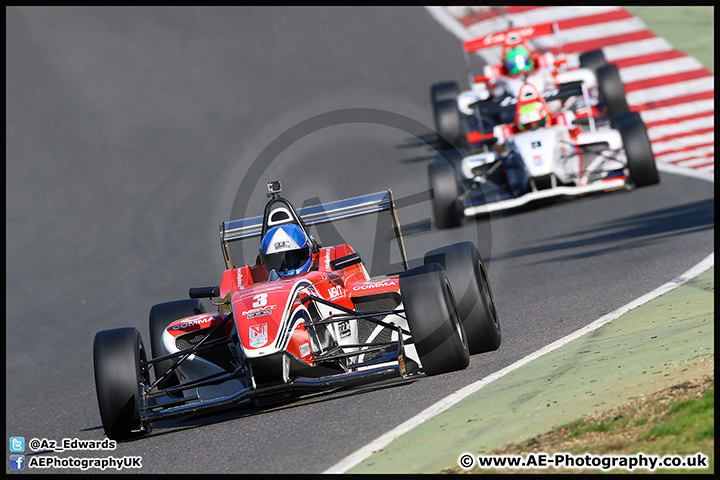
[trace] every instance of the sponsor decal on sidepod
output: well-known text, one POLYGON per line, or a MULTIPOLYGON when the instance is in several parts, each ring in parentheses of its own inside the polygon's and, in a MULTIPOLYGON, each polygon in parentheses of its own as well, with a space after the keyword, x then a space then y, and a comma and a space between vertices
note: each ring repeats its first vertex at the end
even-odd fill
POLYGON ((200 326, 204 324, 212 322, 214 315, 208 315, 210 316, 205 316, 186 322, 185 322, 169 327, 173 330, 179 330, 194 326, 200 326))
POLYGON ((389 287, 394 287, 398 284, 394 281, 384 281, 382 282, 372 283, 351 287, 354 291, 371 289, 389 287))

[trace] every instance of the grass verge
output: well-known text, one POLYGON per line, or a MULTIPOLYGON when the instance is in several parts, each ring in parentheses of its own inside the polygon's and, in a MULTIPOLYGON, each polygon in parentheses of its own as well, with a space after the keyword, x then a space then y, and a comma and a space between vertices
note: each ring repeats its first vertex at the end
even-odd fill
MULTIPOLYGON (((545 453, 549 455, 564 452, 578 456, 588 454, 605 456, 642 454, 660 457, 671 455, 690 457, 700 452, 707 456, 708 468, 656 468, 653 473, 714 473, 714 373, 669 387, 649 395, 640 397, 622 406, 586 417, 562 426, 518 444, 510 444, 491 452, 492 455, 519 455, 524 457, 530 453, 545 453)), ((476 466, 467 471, 457 467, 441 471, 446 473, 601 473, 601 469, 558 468, 498 469, 481 469, 476 466)), ((628 473, 626 469, 614 468, 609 473, 628 473)), ((649 469, 636 468, 633 472, 650 473, 649 469)))

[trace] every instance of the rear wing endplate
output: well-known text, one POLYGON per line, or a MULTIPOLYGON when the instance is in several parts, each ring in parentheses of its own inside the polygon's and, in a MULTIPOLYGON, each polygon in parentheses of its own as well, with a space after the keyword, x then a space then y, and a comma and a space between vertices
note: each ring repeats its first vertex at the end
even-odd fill
MULTIPOLYGON (((307 227, 386 211, 390 212, 404 268, 408 268, 407 256, 391 189, 389 190, 297 209, 297 213, 307 227)), ((228 247, 228 243, 255 237, 260 237, 262 230, 263 216, 257 216, 238 220, 225 221, 220 224, 220 237, 222 250, 227 269, 233 268, 228 247)))

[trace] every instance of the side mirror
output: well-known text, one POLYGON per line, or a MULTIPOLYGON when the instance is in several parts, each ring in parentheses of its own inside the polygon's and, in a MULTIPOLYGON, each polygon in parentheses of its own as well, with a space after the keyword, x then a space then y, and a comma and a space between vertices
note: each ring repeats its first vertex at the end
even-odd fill
POLYGON ((332 270, 339 270, 362 262, 359 253, 353 253, 348 255, 347 255, 331 261, 330 263, 332 270))
POLYGON ((209 286, 207 287, 197 287, 189 289, 189 296, 191 299, 208 298, 219 297, 220 291, 220 286, 209 286))

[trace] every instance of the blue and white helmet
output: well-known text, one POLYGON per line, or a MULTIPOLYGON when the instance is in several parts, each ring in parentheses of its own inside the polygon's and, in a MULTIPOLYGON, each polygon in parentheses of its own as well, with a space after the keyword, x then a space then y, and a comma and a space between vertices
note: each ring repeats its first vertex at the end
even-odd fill
POLYGON ((294 224, 285 224, 270 228, 263 239, 260 246, 260 259, 267 271, 275 270, 278 275, 282 277, 300 274, 309 271, 312 264, 311 243, 301 228, 294 224))

